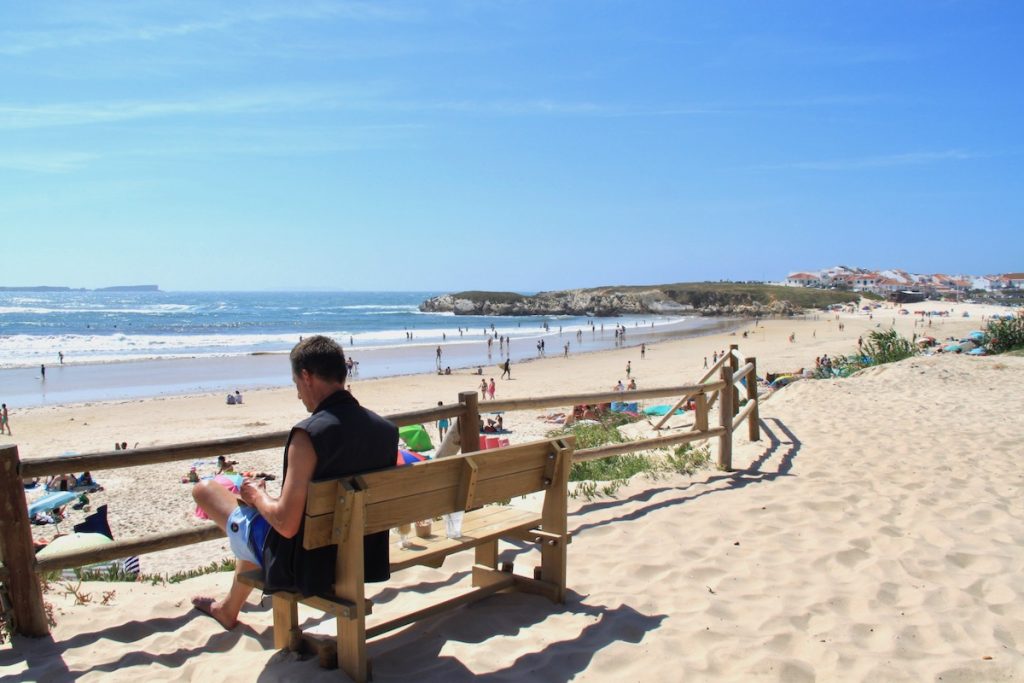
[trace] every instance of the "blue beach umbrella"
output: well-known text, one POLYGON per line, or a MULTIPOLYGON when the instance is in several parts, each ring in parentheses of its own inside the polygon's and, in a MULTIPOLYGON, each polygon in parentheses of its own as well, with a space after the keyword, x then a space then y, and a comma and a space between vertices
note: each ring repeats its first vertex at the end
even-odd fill
POLYGON ((68 491, 56 491, 45 495, 38 499, 28 504, 28 514, 30 518, 40 512, 47 512, 62 507, 79 498, 79 494, 68 491))
POLYGON ((396 465, 400 466, 404 465, 413 464, 417 462, 425 461, 427 457, 415 452, 400 448, 397 450, 397 460, 396 465))

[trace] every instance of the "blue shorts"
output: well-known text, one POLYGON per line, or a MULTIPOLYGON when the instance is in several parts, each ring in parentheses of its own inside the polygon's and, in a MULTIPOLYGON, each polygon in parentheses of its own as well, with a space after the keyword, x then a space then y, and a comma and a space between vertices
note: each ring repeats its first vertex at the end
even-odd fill
POLYGON ((270 525, 258 512, 255 507, 245 506, 237 506, 227 519, 227 534, 232 552, 238 559, 250 562, 262 567, 263 550, 270 525))

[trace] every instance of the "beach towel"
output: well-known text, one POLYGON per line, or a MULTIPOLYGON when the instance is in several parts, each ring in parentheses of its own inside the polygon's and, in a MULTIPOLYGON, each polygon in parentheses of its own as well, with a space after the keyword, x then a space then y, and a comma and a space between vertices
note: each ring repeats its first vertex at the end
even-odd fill
MULTIPOLYGON (((662 416, 667 415, 671 407, 667 405, 657 405, 646 407, 643 411, 644 414, 652 416, 662 416)), ((681 408, 675 411, 674 415, 681 415, 685 411, 681 408)))
POLYGON ((83 533, 99 533, 113 540, 113 536, 107 518, 108 506, 105 504, 98 507, 95 512, 87 516, 84 521, 74 526, 73 531, 83 533))

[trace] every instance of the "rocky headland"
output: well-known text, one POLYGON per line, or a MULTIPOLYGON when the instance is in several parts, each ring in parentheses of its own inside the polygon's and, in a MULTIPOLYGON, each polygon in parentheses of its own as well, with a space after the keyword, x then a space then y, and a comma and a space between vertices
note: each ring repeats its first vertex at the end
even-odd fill
POLYGON ((603 317, 647 313, 656 315, 693 314, 709 316, 743 316, 750 317, 788 315, 799 313, 805 308, 857 300, 857 295, 846 292, 829 291, 743 283, 694 283, 674 285, 607 287, 555 291, 526 295, 510 292, 490 292, 474 291, 446 294, 429 299, 420 304, 419 309, 426 312, 452 312, 458 315, 501 315, 505 316, 560 315, 603 317))

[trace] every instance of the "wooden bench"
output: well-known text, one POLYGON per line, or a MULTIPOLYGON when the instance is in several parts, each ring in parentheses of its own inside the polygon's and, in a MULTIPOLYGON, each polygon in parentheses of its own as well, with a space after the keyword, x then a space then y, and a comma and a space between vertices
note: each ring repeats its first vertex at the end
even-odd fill
MULTIPOLYGON (((543 595, 556 602, 564 602, 566 584, 567 514, 567 485, 574 441, 569 437, 465 454, 341 479, 310 484, 305 511, 304 547, 308 549, 337 545, 335 594, 305 598, 294 593, 273 593, 274 643, 277 648, 299 649, 310 640, 302 636, 296 606, 300 602, 334 615, 337 619, 336 655, 320 650, 321 664, 332 665, 332 658, 354 681, 367 681, 369 668, 366 640, 433 615, 510 588, 543 595), (373 607, 364 594, 363 536, 457 511, 466 511, 460 539, 447 539, 443 527, 429 539, 415 538, 411 548, 390 547, 392 572, 416 565, 438 566, 450 554, 475 549, 471 591, 408 614, 400 615, 367 628, 365 619, 373 607), (498 540, 503 538, 538 543, 541 561, 531 577, 513 573, 511 563, 498 567, 498 540), (506 505, 513 498, 536 492, 544 492, 542 512, 534 513, 506 505)), ((262 589, 260 572, 250 572, 239 578, 249 585, 262 589)))

